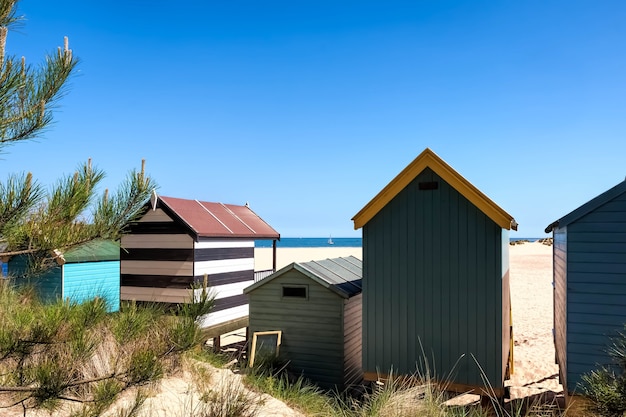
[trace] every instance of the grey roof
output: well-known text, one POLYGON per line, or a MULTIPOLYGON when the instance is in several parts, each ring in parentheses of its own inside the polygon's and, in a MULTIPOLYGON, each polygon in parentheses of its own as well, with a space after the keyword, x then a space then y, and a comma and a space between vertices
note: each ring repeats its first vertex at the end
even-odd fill
POLYGON ((626 180, 625 180, 579 207, 546 227, 545 232, 549 233, 559 228, 564 227, 576 221, 587 214, 595 210, 601 206, 621 195, 626 193, 626 180))
POLYGON ((343 298, 349 298, 361 293, 362 267, 362 261, 352 255, 348 257, 343 257, 313 261, 293 263, 285 267, 263 279, 244 289, 244 293, 248 293, 259 287, 268 283, 289 271, 294 269, 304 274, 326 288, 336 293, 343 298))

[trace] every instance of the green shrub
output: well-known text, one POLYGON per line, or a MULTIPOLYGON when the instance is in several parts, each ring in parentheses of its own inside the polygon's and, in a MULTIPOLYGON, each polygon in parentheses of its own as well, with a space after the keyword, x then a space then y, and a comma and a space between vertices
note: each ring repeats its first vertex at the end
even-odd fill
POLYGON ((118 394, 122 391, 124 387, 119 381, 112 379, 105 379, 107 380, 100 381, 96 384, 93 390, 93 399, 94 407, 98 412, 102 412, 104 410, 110 405, 112 404, 118 394))
POLYGON ((179 351, 184 351, 190 349, 195 346, 200 342, 200 330, 194 318, 182 316, 183 317, 175 317, 170 324, 170 340, 172 347, 179 351))
POLYGON ((146 348, 134 351, 131 356, 128 370, 126 374, 128 384, 137 385, 153 381, 162 377, 164 372, 163 365, 160 360, 156 351, 151 348, 146 348))
POLYGON ((162 308, 155 304, 145 304, 139 305, 134 301, 121 305, 120 311, 116 314, 112 324, 111 329, 117 341, 122 344, 126 343, 144 334, 163 314, 162 308))
POLYGON ((59 398, 68 385, 70 379, 67 370, 63 368, 58 358, 48 358, 28 370, 30 383, 37 388, 31 394, 35 402, 35 406, 52 409, 57 405, 59 398))
POLYGON ((74 311, 72 315, 72 320, 75 325, 84 328, 88 328, 96 325, 102 322, 107 317, 108 305, 107 301, 103 298, 99 297, 95 297, 78 304, 74 307, 74 311))
POLYGON ((214 305, 215 296, 211 291, 204 289, 198 284, 193 284, 191 287, 191 296, 188 302, 179 304, 177 307, 177 315, 195 320, 209 313, 214 305))

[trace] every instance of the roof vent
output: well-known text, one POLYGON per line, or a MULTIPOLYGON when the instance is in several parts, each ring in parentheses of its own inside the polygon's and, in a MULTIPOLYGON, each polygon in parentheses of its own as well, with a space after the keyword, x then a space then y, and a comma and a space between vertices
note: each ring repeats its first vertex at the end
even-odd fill
POLYGON ((438 189, 438 182, 436 181, 433 181, 429 182, 419 182, 418 186, 419 190, 434 190, 438 189))

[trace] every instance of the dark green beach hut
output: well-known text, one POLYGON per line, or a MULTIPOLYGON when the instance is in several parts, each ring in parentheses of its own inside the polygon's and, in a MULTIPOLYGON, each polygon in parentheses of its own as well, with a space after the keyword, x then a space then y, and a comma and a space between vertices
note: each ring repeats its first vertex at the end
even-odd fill
POLYGON ((361 293, 362 261, 352 256, 291 264, 243 290, 249 296, 249 333, 281 331, 279 357, 289 362, 289 368, 325 389, 343 389, 362 381, 361 362, 361 293))
POLYGON ((599 195, 548 226, 545 231, 553 234, 554 320, 554 338, 560 381, 568 395, 578 391, 581 376, 603 365, 610 365, 611 359, 607 353, 612 338, 626 325, 626 180, 614 187, 599 195))
POLYGON ((447 381, 449 390, 482 392, 489 383, 497 395, 504 394, 504 382, 508 375, 512 352, 508 249, 509 245, 509 230, 517 227, 515 220, 430 150, 426 149, 353 217, 355 229, 363 228, 363 367, 365 380, 385 379, 389 373, 411 376, 428 372, 434 379, 447 381))

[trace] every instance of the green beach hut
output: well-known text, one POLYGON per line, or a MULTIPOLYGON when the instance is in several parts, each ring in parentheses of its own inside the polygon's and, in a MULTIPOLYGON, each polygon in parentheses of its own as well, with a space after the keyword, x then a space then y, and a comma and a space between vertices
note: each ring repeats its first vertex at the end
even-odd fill
POLYGON ((554 339, 560 380, 567 395, 579 391, 582 375, 612 362, 607 352, 618 331, 623 331, 626 323, 626 180, 611 188, 548 226, 545 231, 553 234, 554 324, 554 339))
POLYGON ((362 381, 361 362, 361 288, 362 264, 359 259, 350 256, 337 258, 291 264, 248 287, 243 291, 249 296, 249 331, 251 335, 280 332, 279 358, 289 362, 290 370, 305 377, 322 388, 343 390, 362 381))
POLYGON ((428 373, 437 380, 445 381, 449 390, 462 392, 491 393, 491 386, 496 395, 504 395, 504 381, 508 378, 512 361, 512 340, 509 283, 509 230, 517 227, 515 220, 430 150, 426 149, 353 217, 355 229, 363 228, 363 367, 365 380, 385 379, 390 374, 411 376, 428 373))
POLYGON ((35 289, 42 300, 51 302, 60 299, 66 299, 78 303, 96 297, 101 297, 107 301, 108 310, 112 312, 119 310, 120 302, 120 248, 118 243, 106 240, 95 240, 72 248, 63 253, 57 253, 57 265, 39 276, 26 280, 23 276, 29 258, 23 255, 11 257, 8 261, 7 274, 15 280, 16 285, 31 284, 35 289))

